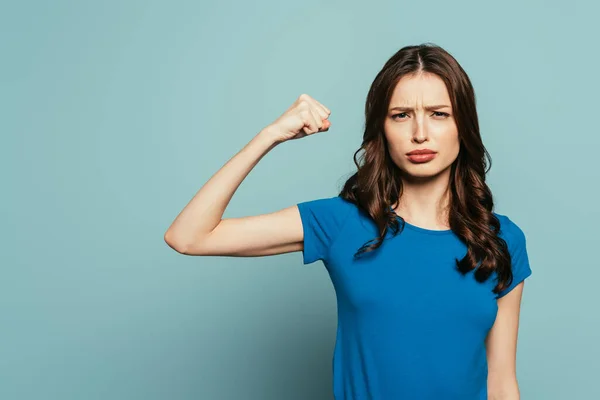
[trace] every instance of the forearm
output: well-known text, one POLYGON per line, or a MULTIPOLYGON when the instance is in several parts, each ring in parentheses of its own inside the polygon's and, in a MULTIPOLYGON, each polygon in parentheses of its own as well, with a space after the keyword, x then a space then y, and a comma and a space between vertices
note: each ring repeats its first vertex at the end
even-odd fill
POLYGON ((227 206, 236 190, 250 172, 265 155, 278 144, 266 127, 258 134, 212 176, 201 188, 175 219, 165 234, 165 241, 173 247, 184 248, 190 243, 210 233, 220 222, 227 206))
POLYGON ((514 385, 510 385, 499 389, 488 389, 488 400, 520 400, 520 394, 519 389, 516 383, 514 385))

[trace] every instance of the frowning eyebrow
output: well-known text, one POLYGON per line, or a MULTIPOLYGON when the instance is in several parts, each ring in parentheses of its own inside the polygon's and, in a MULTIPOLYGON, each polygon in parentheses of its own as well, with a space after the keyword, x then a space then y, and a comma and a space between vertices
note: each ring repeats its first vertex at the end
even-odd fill
MULTIPOLYGON (((424 109, 429 111, 432 110, 444 108, 450 108, 450 106, 449 105, 445 105, 441 104, 443 105, 435 105, 425 106, 424 109)), ((390 109, 389 111, 395 111, 393 110, 404 111, 411 111, 415 110, 411 107, 409 107, 397 106, 390 109)))

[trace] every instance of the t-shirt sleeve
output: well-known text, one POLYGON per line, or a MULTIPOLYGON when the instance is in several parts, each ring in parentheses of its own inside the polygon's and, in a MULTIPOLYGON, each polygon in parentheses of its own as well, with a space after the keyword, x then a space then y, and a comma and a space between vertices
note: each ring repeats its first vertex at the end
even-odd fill
POLYGON ((303 260, 303 264, 309 264, 319 260, 325 260, 328 255, 329 249, 339 234, 345 221, 350 209, 346 200, 339 196, 324 198, 298 203, 297 205, 301 218, 304 236, 303 260))
POLYGON ((520 283, 530 276, 532 272, 530 267, 526 243, 526 237, 522 229, 511 220, 505 216, 504 226, 501 226, 501 230, 504 230, 504 238, 507 243, 511 257, 511 267, 513 275, 513 280, 511 284, 497 294, 496 298, 500 298, 506 295, 520 283))

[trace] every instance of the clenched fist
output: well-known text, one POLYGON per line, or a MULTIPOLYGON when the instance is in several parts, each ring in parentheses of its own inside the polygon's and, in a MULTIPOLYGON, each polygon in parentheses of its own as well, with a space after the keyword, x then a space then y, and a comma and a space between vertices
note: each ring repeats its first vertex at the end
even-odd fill
POLYGON ((279 117, 272 123, 265 128, 270 134, 276 142, 284 142, 288 140, 300 138, 318 132, 327 131, 331 125, 328 118, 331 113, 329 109, 307 94, 301 94, 293 104, 279 117))

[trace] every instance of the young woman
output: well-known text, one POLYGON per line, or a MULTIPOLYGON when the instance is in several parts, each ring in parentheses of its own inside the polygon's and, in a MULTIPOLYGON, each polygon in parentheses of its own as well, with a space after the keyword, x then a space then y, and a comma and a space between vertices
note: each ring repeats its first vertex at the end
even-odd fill
POLYGON ((516 349, 523 281, 531 274, 523 231, 509 217, 493 212, 493 196, 485 181, 489 157, 480 137, 474 92, 468 76, 456 60, 445 50, 433 44, 403 47, 387 61, 372 84, 366 100, 366 121, 362 145, 354 155, 357 170, 337 196, 308 201, 264 215, 222 219, 223 213, 240 183, 269 150, 284 142, 330 129, 330 109, 303 93, 286 112, 256 136, 200 189, 164 234, 166 242, 179 253, 191 255, 260 256, 302 251, 304 265, 322 259, 335 286, 338 308, 338 328, 333 360, 333 390, 336 399, 433 400, 520 399, 516 373, 516 349))

